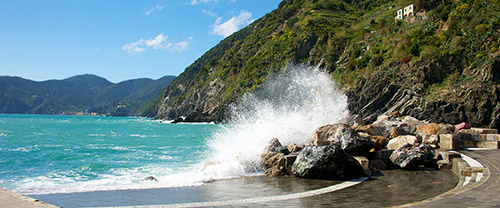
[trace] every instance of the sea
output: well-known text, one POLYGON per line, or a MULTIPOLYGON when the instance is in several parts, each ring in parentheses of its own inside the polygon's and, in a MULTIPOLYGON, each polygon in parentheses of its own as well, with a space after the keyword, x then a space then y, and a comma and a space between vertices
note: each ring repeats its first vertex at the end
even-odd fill
POLYGON ((349 114, 347 107, 347 98, 331 79, 330 75, 319 68, 301 65, 293 65, 273 75, 256 91, 245 95, 228 108, 231 116, 225 124, 201 123, 183 123, 173 124, 166 121, 152 120, 147 118, 50 115, 30 115, 0 114, 0 186, 27 195, 38 195, 96 192, 103 191, 136 190, 184 187, 200 187, 212 182, 227 179, 263 175, 264 169, 260 161, 260 156, 272 138, 278 138, 283 145, 294 143, 299 145, 312 142, 315 129, 323 125, 345 121, 349 114))

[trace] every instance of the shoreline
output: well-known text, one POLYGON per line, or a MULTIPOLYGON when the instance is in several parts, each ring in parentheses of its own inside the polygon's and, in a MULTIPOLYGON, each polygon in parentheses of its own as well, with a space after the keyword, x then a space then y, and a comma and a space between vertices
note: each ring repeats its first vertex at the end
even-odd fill
MULTIPOLYGON (((51 194, 52 197, 65 196, 67 201, 90 200, 98 199, 116 203, 120 191, 121 197, 134 196, 138 193, 143 193, 137 197, 147 196, 153 198, 160 198, 161 194, 176 198, 180 196, 191 200, 198 196, 199 202, 179 201, 170 201, 169 203, 139 204, 96 204, 89 206, 81 205, 87 207, 104 207, 130 206, 147 207, 181 207, 204 206, 246 205, 251 206, 280 206, 284 204, 289 206, 306 207, 312 205, 340 204, 362 206, 391 206, 404 207, 417 205, 418 206, 468 191, 472 187, 480 186, 489 177, 485 176, 481 183, 464 188, 456 186, 465 178, 456 175, 449 170, 437 170, 433 171, 423 170, 406 171, 399 169, 381 171, 381 176, 375 176, 371 179, 346 189, 339 189, 334 192, 322 193, 321 200, 316 199, 315 194, 300 196, 304 193, 311 192, 344 183, 337 180, 337 184, 324 186, 325 180, 302 179, 293 177, 275 177, 257 176, 235 179, 222 180, 209 183, 203 186, 165 189, 150 189, 115 191, 106 191, 65 194, 51 194), (255 185, 258 180, 268 188, 273 187, 280 193, 289 190, 287 194, 277 194, 270 196, 250 196, 249 190, 255 190, 255 185), (225 194, 235 192, 234 186, 240 184, 240 194, 247 197, 232 199, 225 194), (219 193, 219 200, 214 199, 203 202, 203 197, 216 193, 215 191, 226 191, 226 193, 219 193), (445 179, 452 175, 458 182, 451 183, 435 179, 445 179), (421 195, 421 199, 404 198, 405 193, 413 198, 416 192, 421 195), (303 186, 300 191, 290 189, 299 185, 303 186), (195 195, 202 192, 192 191, 201 188, 205 194, 195 195), (442 190, 443 186, 448 186, 449 190, 442 190), (393 189, 386 192, 380 190, 393 189), (247 187, 253 183, 254 187, 247 187), (380 196, 392 196, 386 198, 380 196), (429 185, 433 185, 430 190, 429 185)), ((36 195, 25 196, 5 189, 0 189, 1 207, 49 207, 57 207, 54 202, 40 198, 36 195)), ((256 192, 265 192, 270 190, 262 188, 256 192)), ((78 205, 65 205, 62 207, 77 207, 78 205)), ((472 163, 465 161, 474 167, 477 161, 472 163)), ((146 202, 148 199, 143 198, 146 202)))
POLYGON ((375 204, 383 204, 383 206, 392 206, 399 205, 398 200, 385 203, 382 196, 403 193, 411 193, 420 184, 418 180, 424 181, 434 178, 443 178, 443 182, 439 184, 434 184, 429 181, 426 185, 432 186, 430 190, 417 196, 402 201, 406 203, 414 202, 433 197, 454 188, 458 179, 450 170, 440 170, 430 171, 426 170, 406 171, 398 169, 385 170, 379 175, 365 181, 356 183, 345 181, 339 181, 304 179, 293 177, 278 177, 258 176, 234 179, 221 180, 194 187, 110 191, 83 192, 67 194, 29 195, 33 197, 63 207, 188 207, 221 206, 233 205, 240 206, 265 206, 269 205, 276 206, 283 204, 289 207, 309 207, 302 203, 322 203, 335 204, 337 200, 341 202, 353 198, 366 205, 375 204), (355 196, 360 192, 368 192, 361 198, 355 196), (321 194, 322 200, 317 200, 317 194, 321 194), (347 190, 345 185, 351 183, 347 190), (408 182, 415 184, 408 186, 408 182), (393 187, 387 189, 389 185, 393 187), (330 196, 325 199, 325 195, 330 196), (375 199, 371 198, 376 195, 375 199))

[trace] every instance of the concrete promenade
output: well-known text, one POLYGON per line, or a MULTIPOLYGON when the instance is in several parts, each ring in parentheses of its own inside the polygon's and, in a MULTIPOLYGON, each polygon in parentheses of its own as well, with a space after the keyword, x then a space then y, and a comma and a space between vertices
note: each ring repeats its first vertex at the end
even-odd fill
MULTIPOLYGON (((245 203, 223 204, 227 206, 268 207, 392 207, 496 207, 500 207, 500 149, 476 150, 470 151, 462 150, 458 152, 473 158, 485 166, 480 179, 475 180, 461 176, 456 189, 452 188, 457 180, 450 171, 407 171, 401 170, 383 171, 381 176, 352 187, 333 192, 310 197, 298 198, 294 200, 279 200, 253 203, 249 201, 245 203)), ((35 208, 44 207, 56 207, 49 204, 0 188, 0 207, 4 208, 21 207, 35 208)), ((160 205, 159 207, 168 207, 169 205, 160 205)), ((472 173, 473 178, 477 177, 472 173)))
POLYGON ((500 207, 500 150, 496 149, 489 150, 479 150, 469 151, 461 150, 460 153, 467 155, 478 161, 488 169, 488 173, 485 174, 484 179, 461 189, 452 190, 441 195, 431 200, 407 205, 410 207, 500 207))

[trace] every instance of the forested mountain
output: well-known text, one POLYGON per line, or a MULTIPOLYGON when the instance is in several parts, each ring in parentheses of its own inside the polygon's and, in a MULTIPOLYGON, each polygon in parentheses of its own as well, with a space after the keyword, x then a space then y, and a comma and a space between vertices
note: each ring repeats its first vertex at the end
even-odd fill
POLYGON ((455 123, 465 121, 478 126, 499 127, 500 111, 499 99, 500 61, 499 53, 500 5, 499 0, 414 0, 283 0, 278 8, 222 41, 192 64, 166 88, 160 94, 148 110, 150 116, 173 119, 179 116, 187 116, 187 121, 223 121, 228 104, 247 92, 257 89, 269 75, 291 63, 303 63, 324 68, 341 86, 349 98, 349 110, 370 120, 378 113, 397 111, 401 114, 438 122, 455 123), (413 4, 414 12, 401 20, 395 20, 395 12, 413 4))
POLYGON ((38 82, 17 77, 0 76, 0 113, 41 114, 101 114, 117 116, 140 115, 140 108, 166 85, 167 85, 173 80, 174 76, 166 76, 157 80, 147 79, 137 79, 125 81, 115 84, 101 77, 93 75, 81 75, 61 80, 51 80, 38 82))

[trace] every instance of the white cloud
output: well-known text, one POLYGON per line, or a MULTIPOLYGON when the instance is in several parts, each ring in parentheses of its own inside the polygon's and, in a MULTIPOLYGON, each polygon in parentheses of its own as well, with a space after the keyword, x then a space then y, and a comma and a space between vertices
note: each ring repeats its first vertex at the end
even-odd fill
POLYGON ((133 53, 144 52, 149 48, 151 48, 155 50, 160 49, 168 49, 173 52, 180 52, 185 51, 188 47, 192 39, 192 37, 190 37, 186 40, 175 43, 171 43, 167 41, 168 36, 162 34, 158 34, 155 38, 145 40, 142 38, 139 40, 135 42, 130 43, 123 46, 122 49, 130 53, 133 53))
POLYGON ((202 9, 202 12, 210 16, 215 17, 218 15, 212 11, 204 9, 202 9))
POLYGON ((155 7, 148 9, 145 11, 145 15, 149 15, 148 16, 152 14, 156 11, 160 11, 165 7, 163 6, 158 4, 158 5, 155 6, 155 7))
POLYGON ((252 15, 249 11, 241 10, 239 15, 235 16, 224 22, 222 22, 222 18, 218 17, 216 21, 213 26, 213 31, 212 29, 211 34, 214 34, 226 37, 230 35, 238 30, 254 21, 250 19, 252 15))
MULTIPOLYGON (((194 6, 199 4, 202 3, 211 3, 209 2, 217 3, 220 1, 218 0, 188 0, 187 3, 194 6)), ((226 0, 227 3, 234 3, 238 0, 226 0)))

